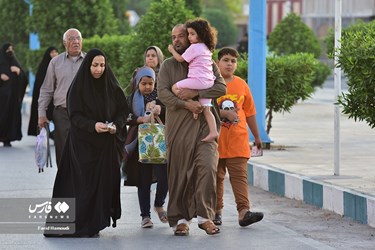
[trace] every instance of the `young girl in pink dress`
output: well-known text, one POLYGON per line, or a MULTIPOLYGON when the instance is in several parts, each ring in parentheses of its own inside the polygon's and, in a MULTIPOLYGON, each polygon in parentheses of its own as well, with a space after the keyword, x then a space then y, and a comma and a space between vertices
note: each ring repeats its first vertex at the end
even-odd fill
MULTIPOLYGON (((198 18, 191 21, 187 21, 185 24, 188 34, 188 38, 191 44, 181 56, 170 44, 167 49, 172 53, 175 59, 180 62, 185 62, 189 63, 188 78, 185 79, 178 82, 172 86, 172 92, 177 95, 180 88, 185 88, 198 90, 209 88, 213 86, 215 78, 213 73, 212 64, 213 64, 212 57, 212 53, 215 48, 217 38, 216 37, 217 32, 215 28, 211 27, 207 20, 200 18, 198 18)), ((201 141, 208 142, 213 142, 218 136, 218 132, 216 127, 215 118, 210 109, 211 105, 211 99, 199 98, 199 102, 204 106, 203 112, 209 127, 209 134, 201 141)), ((196 113, 194 118, 197 119, 196 113)))

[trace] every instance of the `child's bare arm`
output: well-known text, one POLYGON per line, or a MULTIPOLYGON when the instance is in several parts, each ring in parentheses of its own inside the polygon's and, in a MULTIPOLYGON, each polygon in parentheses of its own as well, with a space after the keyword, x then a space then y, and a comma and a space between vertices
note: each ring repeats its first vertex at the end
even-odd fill
POLYGON ((253 115, 251 116, 246 118, 247 125, 248 125, 253 135, 255 140, 255 144, 259 149, 262 148, 262 142, 260 138, 257 125, 256 116, 257 115, 253 115))
POLYGON ((181 55, 177 53, 177 52, 173 47, 173 45, 169 45, 168 48, 169 51, 178 62, 183 62, 185 61, 181 55))

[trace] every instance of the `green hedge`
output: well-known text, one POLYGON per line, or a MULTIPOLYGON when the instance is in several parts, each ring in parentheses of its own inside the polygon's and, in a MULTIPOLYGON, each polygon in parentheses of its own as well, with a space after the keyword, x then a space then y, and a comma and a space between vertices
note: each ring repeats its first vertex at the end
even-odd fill
POLYGON ((318 40, 314 33, 302 20, 300 16, 294 13, 290 13, 278 24, 276 26, 269 36, 268 43, 269 49, 273 52, 278 55, 285 55, 297 53, 301 52, 305 53, 309 53, 313 54, 316 59, 321 55, 322 49, 318 40))
MULTIPOLYGON (((270 51, 274 54, 281 56, 299 53, 309 53, 313 54, 315 58, 319 58, 322 51, 321 45, 319 41, 312 30, 305 24, 300 16, 294 13, 291 13, 282 20, 269 35, 268 43, 270 51)), ((316 71, 310 85, 314 87, 321 87, 327 78, 332 72, 331 68, 325 63, 319 61, 319 65, 315 69, 316 71)))
MULTIPOLYGON (((374 39, 375 35, 375 21, 366 23, 362 21, 359 21, 355 24, 347 27, 342 30, 341 39, 341 49, 338 54, 338 65, 344 72, 348 80, 348 93, 343 93, 339 97, 338 103, 343 106, 342 113, 346 114, 352 119, 366 122, 371 128, 375 128, 375 43, 374 39)), ((334 58, 334 33, 331 29, 325 40, 327 50, 327 54, 330 58, 334 58)))
POLYGON ((371 24, 361 26, 358 30, 352 30, 342 35, 341 50, 338 59, 338 65, 345 73, 348 79, 348 93, 343 93, 338 102, 343 106, 342 112, 355 120, 364 121, 372 128, 375 128, 375 46, 374 38, 375 36, 375 26, 373 21, 371 24))
MULTIPOLYGON (((298 53, 285 56, 277 56, 267 57, 266 62, 266 107, 268 110, 266 118, 267 120, 267 133, 269 133, 272 126, 273 113, 286 112, 290 112, 292 106, 296 104, 298 100, 305 100, 314 92, 314 88, 311 83, 316 77, 317 68, 321 66, 319 60, 314 58, 312 54, 308 53, 298 53)), ((247 54, 243 54, 238 60, 237 70, 236 70, 235 74, 247 81, 248 77, 248 61, 247 54)), ((217 59, 217 53, 214 53, 214 58, 217 59)))
MULTIPOLYGON (((124 63, 127 59, 127 55, 129 48, 129 41, 130 37, 126 35, 118 35, 112 36, 104 35, 103 37, 95 36, 91 38, 87 38, 83 40, 83 46, 82 50, 86 52, 93 48, 98 48, 105 52, 108 59, 108 62, 112 69, 115 75, 119 81, 123 89, 127 87, 129 83, 129 79, 124 70, 124 63)), ((34 74, 36 74, 37 68, 42 58, 44 53, 47 48, 41 48, 41 49, 28 52, 30 56, 29 59, 30 63, 33 67, 31 69, 34 74)), ((64 49, 59 49, 59 54, 65 51, 64 49)))
MULTIPOLYGON (((362 20, 358 20, 355 24, 349 26, 342 29, 342 33, 341 35, 344 40, 349 33, 358 32, 367 32, 367 30, 371 29, 375 29, 375 20, 371 22, 366 23, 362 20)), ((326 52, 328 57, 332 59, 334 58, 334 30, 330 29, 325 39, 324 40, 324 44, 325 42, 327 52, 326 52)))
POLYGON ((290 112, 292 106, 295 105, 298 100, 304 100, 310 97, 310 95, 314 92, 314 88, 312 87, 311 82, 314 78, 314 76, 318 62, 313 56, 313 54, 301 53, 300 53, 279 57, 271 57, 267 58, 266 77, 266 107, 268 110, 266 118, 267 120, 267 133, 269 133, 272 126, 271 124, 273 116, 273 112, 290 112))

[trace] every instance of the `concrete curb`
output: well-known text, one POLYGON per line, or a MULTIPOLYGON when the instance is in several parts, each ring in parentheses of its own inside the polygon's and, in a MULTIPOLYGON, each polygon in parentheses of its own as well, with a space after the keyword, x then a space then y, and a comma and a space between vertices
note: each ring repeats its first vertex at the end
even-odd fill
POLYGON ((276 194, 282 196, 293 199, 300 200, 307 204, 313 205, 317 207, 329 210, 343 216, 351 218, 363 224, 367 224, 370 226, 375 228, 375 197, 360 193, 352 190, 313 180, 309 177, 296 175, 267 165, 257 164, 250 162, 248 164, 248 178, 249 184, 262 189, 276 194))

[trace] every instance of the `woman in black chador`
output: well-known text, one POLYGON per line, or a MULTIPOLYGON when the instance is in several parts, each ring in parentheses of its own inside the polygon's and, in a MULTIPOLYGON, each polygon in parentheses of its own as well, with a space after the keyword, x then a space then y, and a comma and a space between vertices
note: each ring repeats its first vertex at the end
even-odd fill
POLYGON ((21 106, 27 84, 27 78, 15 56, 12 44, 6 43, 1 47, 0 54, 0 142, 3 142, 5 147, 11 147, 11 141, 21 140, 22 136, 21 127, 21 106))
MULTIPOLYGON (((42 60, 39 65, 37 71, 33 88, 32 100, 30 116, 29 124, 28 129, 28 135, 34 135, 34 136, 38 135, 38 100, 40 92, 40 89, 44 81, 47 70, 49 63, 54 56, 58 55, 58 51, 56 47, 50 46, 52 47, 48 47, 43 56, 42 60)), ((47 112, 47 117, 50 122, 52 119, 53 108, 54 108, 52 101, 48 107, 47 112)))
POLYGON ((120 218, 121 213, 120 196, 120 164, 123 138, 119 136, 129 112, 125 96, 108 64, 107 60, 103 52, 97 49, 92 49, 86 55, 72 83, 67 95, 67 105, 68 113, 71 123, 71 127, 63 151, 62 157, 55 180, 53 191, 53 198, 76 198, 75 228, 76 228, 74 236, 96 236, 101 230, 110 225, 112 219, 112 226, 116 227, 116 220, 120 218))

